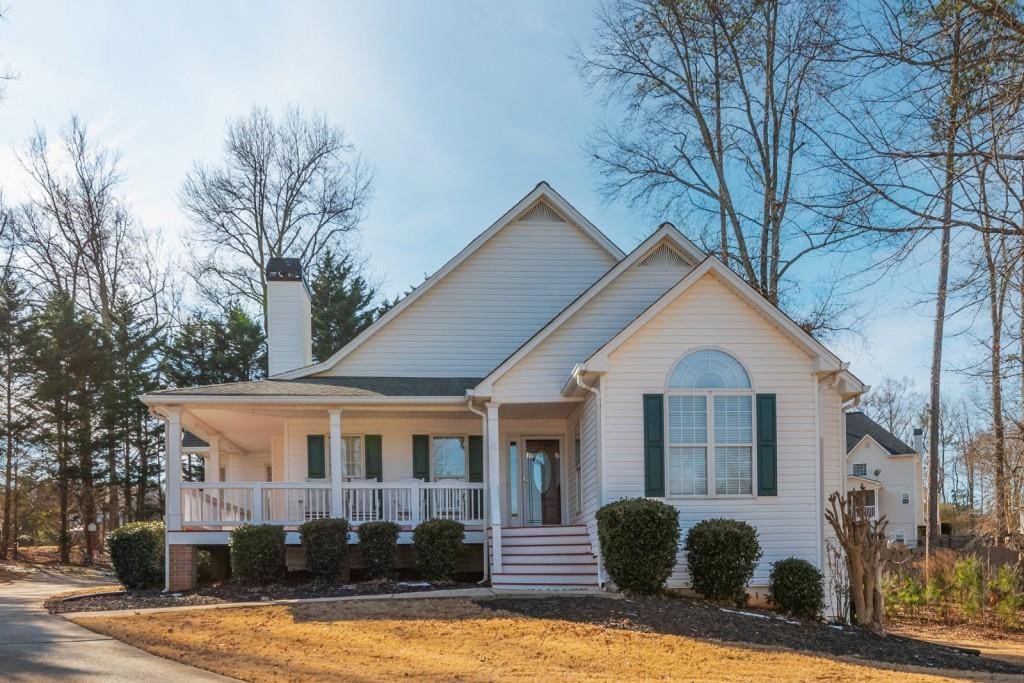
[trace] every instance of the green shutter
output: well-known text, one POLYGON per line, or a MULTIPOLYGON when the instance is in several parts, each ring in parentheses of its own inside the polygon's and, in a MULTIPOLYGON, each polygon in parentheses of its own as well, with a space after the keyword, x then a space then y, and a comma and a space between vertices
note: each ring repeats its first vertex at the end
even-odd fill
POLYGON ((468 478, 469 482, 483 482, 483 447, 482 436, 478 435, 472 435, 468 437, 468 478))
POLYGON ((429 481, 430 474, 429 455, 429 437, 426 435, 413 435, 412 439, 413 457, 413 477, 425 481, 429 481))
POLYGON ((310 479, 322 479, 326 478, 325 444, 325 437, 322 435, 307 435, 307 477, 310 479))
POLYGON ((382 437, 379 435, 365 435, 364 440, 365 466, 365 477, 368 479, 375 479, 379 482, 382 481, 382 437))
POLYGON ((643 399, 644 437, 644 469, 645 495, 649 497, 665 497, 664 461, 663 394, 644 394, 643 399))
POLYGON ((757 394, 756 399, 757 429, 757 458, 758 496, 777 496, 777 459, 776 394, 757 394))

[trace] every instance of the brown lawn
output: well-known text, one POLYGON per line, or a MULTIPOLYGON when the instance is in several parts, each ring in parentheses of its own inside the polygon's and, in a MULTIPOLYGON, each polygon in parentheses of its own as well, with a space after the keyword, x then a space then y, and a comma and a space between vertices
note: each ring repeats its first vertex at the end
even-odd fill
MULTIPOLYGON (((799 681, 889 681, 897 670, 901 681, 965 680, 973 675, 949 671, 950 678, 882 665, 874 666, 797 653, 715 643, 684 637, 640 632, 557 620, 535 619, 488 609, 462 599, 426 599, 422 600, 348 602, 210 610, 126 616, 89 615, 76 618, 78 623, 156 654, 230 676, 253 681, 286 680, 388 681, 408 677, 447 681, 592 680, 635 680, 642 679, 740 681, 776 680, 799 681)), ((997 680, 989 676, 976 674, 976 680, 997 680)))

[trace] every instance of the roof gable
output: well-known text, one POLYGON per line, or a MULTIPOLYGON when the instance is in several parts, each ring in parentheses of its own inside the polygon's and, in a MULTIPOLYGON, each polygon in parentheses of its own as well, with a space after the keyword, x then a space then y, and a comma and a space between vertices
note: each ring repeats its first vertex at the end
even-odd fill
MULTIPOLYGON (((566 324, 589 303, 596 299, 625 273, 632 268, 656 268, 676 270, 680 267, 692 267, 701 262, 707 256, 670 223, 664 223, 653 233, 546 324, 500 364, 491 371, 476 390, 477 395, 488 395, 494 383, 504 376, 542 344, 547 339, 566 324)), ((594 340, 595 347, 606 339, 599 338, 594 340)))
POLYGON ((775 306, 770 303, 737 275, 713 256, 709 256, 684 277, 671 289, 639 315, 636 319, 594 353, 579 370, 599 372, 606 370, 609 356, 648 322, 705 276, 713 276, 766 318, 795 343, 817 361, 819 372, 838 372, 849 375, 855 394, 864 390, 863 384, 846 371, 846 365, 833 353, 799 326, 775 306))
POLYGON ((577 228, 613 261, 623 258, 624 254, 616 245, 567 201, 545 182, 541 182, 530 192, 425 281, 401 300, 389 311, 328 359, 323 362, 277 375, 278 379, 295 379, 329 371, 345 358, 361 347, 400 316, 416 302, 420 300, 438 284, 487 244, 506 227, 518 221, 528 223, 557 221, 569 224, 577 228))
POLYGON ((916 452, 913 447, 907 444, 862 412, 858 411, 853 411, 845 413, 846 433, 846 447, 849 455, 864 438, 870 438, 890 455, 908 455, 916 452))

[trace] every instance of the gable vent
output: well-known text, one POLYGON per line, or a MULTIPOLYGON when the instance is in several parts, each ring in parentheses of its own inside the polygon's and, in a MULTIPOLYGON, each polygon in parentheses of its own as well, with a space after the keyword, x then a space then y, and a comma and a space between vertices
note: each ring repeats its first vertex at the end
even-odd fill
POLYGON ((544 202, 539 202, 524 214, 520 220, 534 222, 565 222, 563 218, 544 202))
POLYGON ((661 246, 642 260, 637 264, 641 267, 680 268, 685 268, 687 265, 686 261, 677 253, 673 250, 665 246, 661 246))

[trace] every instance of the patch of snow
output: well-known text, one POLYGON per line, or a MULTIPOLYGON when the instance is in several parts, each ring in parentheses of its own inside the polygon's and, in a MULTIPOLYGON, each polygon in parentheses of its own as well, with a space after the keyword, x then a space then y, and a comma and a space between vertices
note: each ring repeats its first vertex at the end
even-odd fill
POLYGON ((396 584, 399 587, 431 587, 431 583, 423 581, 403 581, 396 584))

